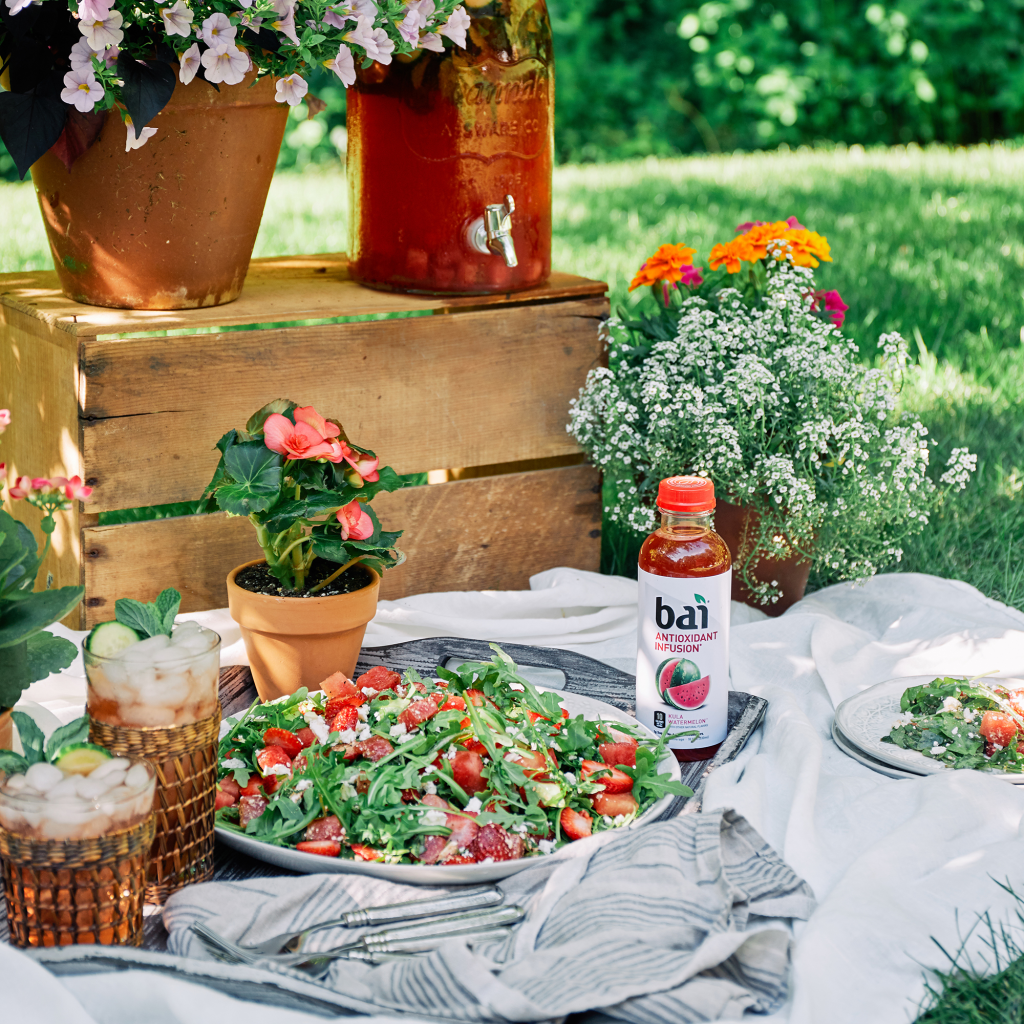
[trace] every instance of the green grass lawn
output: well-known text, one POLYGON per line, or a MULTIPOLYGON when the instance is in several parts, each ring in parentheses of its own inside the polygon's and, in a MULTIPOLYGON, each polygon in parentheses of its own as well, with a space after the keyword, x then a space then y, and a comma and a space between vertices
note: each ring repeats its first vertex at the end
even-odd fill
MULTIPOLYGON (((979 470, 970 488, 947 505, 909 546, 899 568, 963 579, 995 598, 1024 609, 1024 387, 1024 211, 1019 182, 1024 178, 1024 148, 997 146, 953 151, 945 149, 840 150, 658 160, 558 168, 555 174, 554 265, 560 269, 609 281, 613 306, 629 301, 627 283, 645 256, 664 241, 695 245, 701 264, 714 242, 730 238, 738 222, 794 216, 828 237, 835 260, 818 271, 819 286, 838 289, 850 307, 845 326, 870 359, 880 333, 897 329, 910 341, 921 370, 905 389, 905 404, 921 414, 938 443, 936 465, 951 447, 966 445, 979 456, 979 470)), ((314 168, 304 174, 280 174, 274 179, 255 255, 342 250, 346 240, 347 196, 342 172, 314 168)), ((0 271, 49 267, 42 228, 30 184, 0 184, 0 271)), ((820 586, 830 581, 823 575, 811 582, 820 586)))

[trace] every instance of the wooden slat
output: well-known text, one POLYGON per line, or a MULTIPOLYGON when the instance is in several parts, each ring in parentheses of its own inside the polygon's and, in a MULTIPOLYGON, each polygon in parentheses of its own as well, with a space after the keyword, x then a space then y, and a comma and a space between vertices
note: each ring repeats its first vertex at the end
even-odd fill
MULTIPOLYGON (((5 462, 9 478, 82 475, 77 394, 78 372, 78 343, 72 336, 12 309, 0 307, 0 408, 10 409, 12 422, 0 441, 0 461, 5 462)), ((80 585, 81 577, 79 557, 79 501, 67 512, 57 513, 51 551, 41 569, 37 585, 45 588, 48 575, 54 587, 80 585)), ((44 539, 39 527, 42 515, 25 501, 11 502, 13 514, 32 529, 40 545, 44 539)), ((77 611, 65 621, 74 628, 79 624, 77 611)))
MULTIPOLYGON (((377 498, 373 504, 385 528, 406 530, 400 546, 408 553, 408 562, 385 575, 381 596, 388 599, 431 591, 526 588, 531 574, 562 565, 597 571, 599 563, 601 507, 599 473, 587 465, 465 480, 407 489, 377 498)), ((151 601, 162 588, 172 586, 183 592, 182 610, 191 611, 226 605, 225 575, 236 565, 260 555, 251 525, 245 519, 218 514, 84 529, 83 539, 88 626, 113 617, 115 599, 128 596, 151 601)))
POLYGON ((241 298, 224 306, 178 311, 141 311, 108 309, 78 304, 61 294, 54 271, 34 271, 0 275, 0 302, 81 338, 149 331, 214 329, 231 326, 414 311, 439 311, 544 302, 572 297, 601 296, 608 289, 605 284, 572 275, 555 273, 541 286, 523 291, 484 296, 413 296, 364 288, 350 279, 345 254, 324 254, 309 256, 277 257, 252 261, 241 298))
POLYGON ((565 429, 569 403, 603 354, 596 326, 608 307, 603 297, 442 316, 197 336, 83 341, 83 438, 86 479, 94 488, 88 512, 198 499, 216 464, 215 442, 227 429, 242 426, 252 412, 276 397, 291 397, 341 419, 352 440, 373 450, 400 473, 558 457, 578 451, 565 429))

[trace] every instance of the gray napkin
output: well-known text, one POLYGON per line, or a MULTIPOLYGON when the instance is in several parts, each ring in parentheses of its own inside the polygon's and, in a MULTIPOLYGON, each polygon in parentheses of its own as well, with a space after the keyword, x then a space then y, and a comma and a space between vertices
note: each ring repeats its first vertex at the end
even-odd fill
MULTIPOLYGON (((541 1021, 591 1009, 622 1020, 659 1024, 734 1019, 747 1011, 769 1013, 784 1001, 791 937, 784 919, 807 919, 815 904, 812 892, 741 816, 729 810, 680 817, 633 831, 603 833, 595 843, 571 846, 500 883, 508 901, 526 906, 529 915, 504 941, 473 945, 456 938, 426 956, 374 966, 339 960, 322 983, 353 1000, 353 1008, 367 1006, 467 1021, 541 1021)), ((333 874, 196 885, 172 895, 163 913, 171 952, 200 959, 210 956, 187 926, 201 920, 228 938, 252 942, 338 916, 346 910, 426 896, 443 890, 399 885, 362 876, 333 874)), ((318 932, 308 948, 325 949, 361 934, 353 929, 318 932)))

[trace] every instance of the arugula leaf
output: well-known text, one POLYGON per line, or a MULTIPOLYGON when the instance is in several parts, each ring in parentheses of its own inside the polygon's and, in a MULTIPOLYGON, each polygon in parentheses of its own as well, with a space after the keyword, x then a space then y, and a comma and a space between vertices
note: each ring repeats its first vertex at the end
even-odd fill
POLYGON ((83 716, 69 723, 58 728, 52 733, 45 746, 45 755, 47 760, 52 761, 63 747, 72 744, 83 743, 88 740, 89 726, 88 716, 83 716))
POLYGON ((11 716, 17 728, 26 761, 29 765, 46 760, 44 752, 44 734, 35 721, 26 713, 19 711, 12 711, 11 716))

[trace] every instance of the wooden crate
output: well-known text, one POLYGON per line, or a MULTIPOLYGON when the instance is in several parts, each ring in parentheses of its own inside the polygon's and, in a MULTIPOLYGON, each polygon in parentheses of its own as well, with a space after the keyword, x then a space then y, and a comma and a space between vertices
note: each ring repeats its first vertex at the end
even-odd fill
MULTIPOLYGON (((171 312, 109 310, 76 304, 60 294, 52 271, 0 275, 0 407, 10 408, 14 422, 0 443, 10 474, 81 476, 94 490, 88 503, 60 516, 47 569, 55 586, 84 583, 87 599, 67 624, 82 628, 112 617, 117 596, 150 599, 166 585, 180 589, 185 611, 226 605, 225 575, 234 565, 260 554, 249 522, 220 513, 100 526, 100 513, 198 499, 217 462, 215 440, 272 398, 290 397, 341 419, 349 435, 401 472, 460 478, 380 496, 373 504, 387 529, 403 528, 408 562, 385 576, 383 598, 447 589, 522 588, 532 573, 557 565, 597 569, 600 543, 600 480, 566 432, 568 402, 603 355, 596 328, 608 309, 605 284, 558 273, 541 289, 489 297, 415 297, 363 289, 349 279, 345 257, 338 254, 254 260, 241 299, 226 306, 171 312)), ((27 505, 18 515, 36 525, 27 505)))

